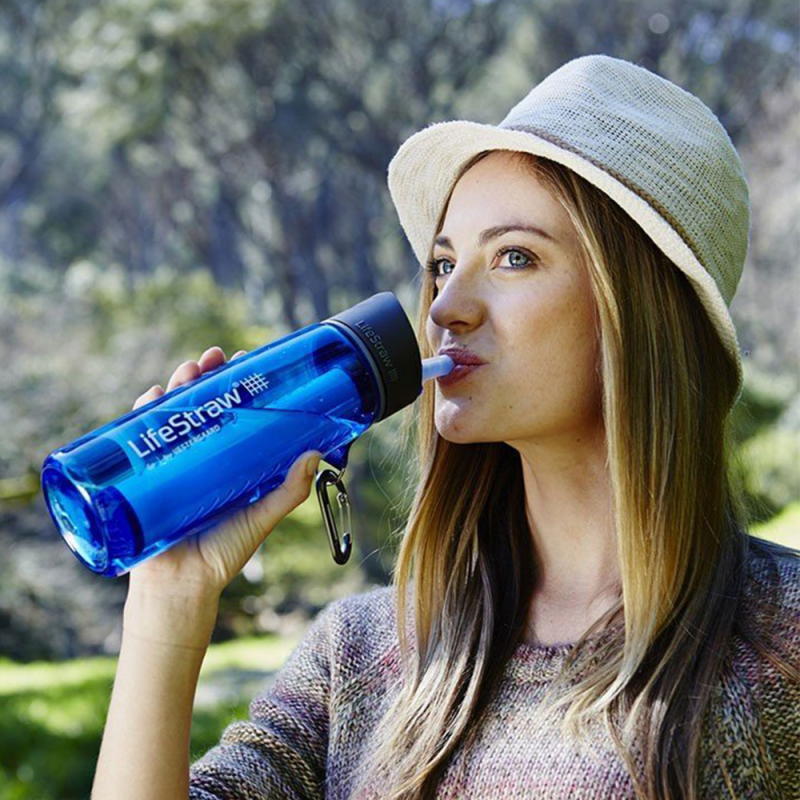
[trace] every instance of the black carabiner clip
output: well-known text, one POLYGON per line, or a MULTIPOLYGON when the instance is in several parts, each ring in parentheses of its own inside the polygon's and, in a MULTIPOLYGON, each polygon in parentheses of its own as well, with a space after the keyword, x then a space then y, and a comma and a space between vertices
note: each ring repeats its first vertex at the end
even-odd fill
POLYGON ((351 536, 351 521, 350 504, 346 489, 342 481, 343 470, 338 474, 327 468, 317 473, 315 484, 317 496, 328 535, 333 559, 338 564, 345 564, 349 559, 352 547, 351 536), (345 526, 345 530, 342 535, 343 547, 340 542, 335 519, 331 509, 327 488, 330 484, 335 484, 338 490, 337 499, 345 526))

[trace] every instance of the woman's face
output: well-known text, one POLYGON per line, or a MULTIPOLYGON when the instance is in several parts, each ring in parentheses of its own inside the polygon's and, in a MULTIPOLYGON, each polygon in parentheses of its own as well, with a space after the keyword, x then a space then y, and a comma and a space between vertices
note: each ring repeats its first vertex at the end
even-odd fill
POLYGON ((467 347, 487 362, 450 387, 436 383, 435 424, 443 438, 458 443, 504 441, 511 445, 529 439, 544 444, 560 440, 576 443, 598 424, 600 413, 600 385, 595 371, 599 361, 599 345, 594 328, 595 308, 587 272, 579 260, 576 235, 568 216, 541 183, 504 151, 494 151, 470 168, 455 186, 433 253, 438 275, 426 330, 434 352, 449 346, 467 347), (478 236, 488 228, 517 224, 536 226, 553 238, 549 239, 531 232, 510 231, 481 243, 478 236))

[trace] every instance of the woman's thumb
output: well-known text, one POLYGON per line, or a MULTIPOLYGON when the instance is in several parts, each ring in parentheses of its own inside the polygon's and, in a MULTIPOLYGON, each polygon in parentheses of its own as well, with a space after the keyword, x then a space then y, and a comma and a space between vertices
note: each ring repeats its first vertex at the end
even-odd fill
POLYGON ((290 490, 299 484, 304 486, 315 472, 322 455, 319 451, 307 451, 296 458, 292 464, 284 480, 283 487, 290 490))
POLYGON ((312 451, 300 460, 302 463, 298 469, 299 476, 297 477, 304 485, 312 479, 322 458, 322 454, 318 451, 312 451))

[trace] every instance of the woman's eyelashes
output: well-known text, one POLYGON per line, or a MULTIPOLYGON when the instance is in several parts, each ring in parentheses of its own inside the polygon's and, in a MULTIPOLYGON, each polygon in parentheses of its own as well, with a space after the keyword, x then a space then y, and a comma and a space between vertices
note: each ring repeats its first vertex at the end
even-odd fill
MULTIPOLYGON (((509 257, 509 265, 502 267, 513 270, 520 270, 529 268, 540 262, 537 256, 526 249, 514 246, 507 246, 500 249, 496 255, 513 254, 521 255, 525 261, 521 263, 517 260, 516 263, 512 263, 512 259, 509 257)), ((439 266, 440 262, 445 262, 452 263, 449 259, 442 257, 429 259, 426 264, 427 270, 434 278, 446 274, 439 271, 439 266)))

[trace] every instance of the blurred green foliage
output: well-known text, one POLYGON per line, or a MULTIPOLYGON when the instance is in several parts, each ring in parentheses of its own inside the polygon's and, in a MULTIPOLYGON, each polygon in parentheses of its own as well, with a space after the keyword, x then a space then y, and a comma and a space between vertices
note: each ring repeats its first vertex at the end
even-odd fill
POLYGON ((732 426, 735 444, 734 471, 745 492, 745 503, 751 525, 756 526, 769 520, 791 504, 800 501, 800 423, 794 416, 798 405, 798 383, 790 373, 779 379, 745 365, 745 386, 742 397, 732 413, 732 426))
POLYGON ((243 293, 222 289, 207 271, 195 270, 185 275, 165 266, 159 267, 146 281, 142 281, 133 290, 126 285, 121 267, 100 269, 85 262, 70 267, 70 278, 75 270, 82 269, 86 272, 78 278, 86 287, 84 298, 94 334, 91 344, 92 353, 110 355, 109 346, 121 331, 135 331, 169 323, 169 345, 174 358, 198 358, 211 343, 220 346, 229 357, 240 348, 248 350, 267 343, 276 337, 274 327, 253 325, 248 321, 251 317, 243 293))

